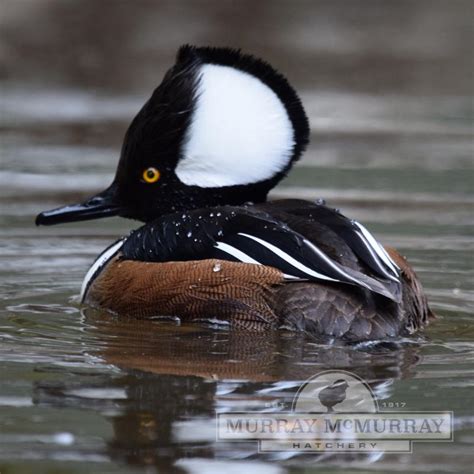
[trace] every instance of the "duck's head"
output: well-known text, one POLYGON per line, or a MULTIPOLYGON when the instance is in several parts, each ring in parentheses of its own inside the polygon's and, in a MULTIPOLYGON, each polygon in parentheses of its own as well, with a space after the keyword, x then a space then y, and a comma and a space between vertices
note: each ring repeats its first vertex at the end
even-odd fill
POLYGON ((236 205, 250 201, 257 202, 264 201, 268 193, 285 175, 304 150, 308 140, 308 122, 300 100, 285 78, 265 62, 235 50, 224 48, 201 48, 185 46, 178 51, 176 63, 166 74, 163 80, 132 122, 125 136, 115 177, 111 185, 105 190, 81 204, 70 205, 41 213, 36 218, 37 225, 45 225, 91 219, 115 215, 146 221, 171 212, 225 204, 236 205))

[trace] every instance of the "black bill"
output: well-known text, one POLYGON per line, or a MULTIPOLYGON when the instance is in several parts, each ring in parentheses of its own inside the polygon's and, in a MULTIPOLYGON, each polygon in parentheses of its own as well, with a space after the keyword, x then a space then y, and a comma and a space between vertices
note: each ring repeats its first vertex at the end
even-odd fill
POLYGON ((118 215, 122 207, 116 201, 115 187, 112 185, 104 191, 92 197, 85 202, 80 204, 69 205, 46 211, 38 214, 35 221, 36 225, 54 225, 56 224, 89 220, 118 215))

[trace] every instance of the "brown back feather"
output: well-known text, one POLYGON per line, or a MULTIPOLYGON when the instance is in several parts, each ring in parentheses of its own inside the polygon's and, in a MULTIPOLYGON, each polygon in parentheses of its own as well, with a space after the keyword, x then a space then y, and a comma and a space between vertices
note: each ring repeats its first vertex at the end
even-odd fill
POLYGON ((274 268, 258 265, 231 262, 212 259, 195 261, 154 263, 125 260, 116 257, 107 266, 93 283, 88 292, 85 302, 93 306, 105 308, 117 314, 143 318, 154 316, 177 316, 184 320, 209 319, 214 318, 228 321, 235 327, 251 329, 261 329, 278 325, 278 319, 269 304, 272 294, 271 288, 283 282, 282 272, 274 268))

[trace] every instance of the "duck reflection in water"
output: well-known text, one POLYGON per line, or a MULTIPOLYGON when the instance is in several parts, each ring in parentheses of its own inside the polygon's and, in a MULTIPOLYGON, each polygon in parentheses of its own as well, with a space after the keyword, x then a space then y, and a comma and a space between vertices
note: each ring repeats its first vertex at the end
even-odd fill
MULTIPOLYGON (((301 333, 278 331, 264 332, 239 331, 143 320, 116 318, 106 313, 90 310, 82 310, 87 331, 98 344, 98 350, 92 355, 119 368, 121 373, 116 380, 116 386, 126 390, 126 398, 116 401, 111 419, 114 433, 108 443, 108 453, 112 458, 134 465, 153 465, 168 472, 181 472, 175 461, 184 457, 213 458, 223 456, 231 452, 233 458, 248 458, 257 454, 257 442, 236 443, 216 442, 215 421, 216 413, 222 411, 289 411, 294 395, 305 380, 326 369, 344 369, 365 379, 379 398, 388 398, 392 380, 410 377, 419 359, 417 344, 348 346, 344 345, 325 345, 313 342, 301 333)), ((36 385, 36 402, 57 405, 72 404, 91 408, 91 399, 68 399, 64 392, 71 392, 71 386, 43 384, 39 381, 36 385)), ((308 462, 352 459, 367 460, 367 454, 302 454, 298 456, 298 463, 307 456, 308 462)), ((102 411, 108 411, 107 400, 94 400, 93 406, 102 411)), ((95 388, 110 389, 110 380, 106 378, 107 387, 101 387, 102 380, 85 381, 95 388)), ((259 454, 259 459, 274 459, 275 455, 259 454)))

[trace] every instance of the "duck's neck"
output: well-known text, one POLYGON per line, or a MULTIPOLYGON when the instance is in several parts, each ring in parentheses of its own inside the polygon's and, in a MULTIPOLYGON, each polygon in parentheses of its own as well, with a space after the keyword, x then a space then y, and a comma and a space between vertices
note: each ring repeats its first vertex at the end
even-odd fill
POLYGON ((259 203, 267 201, 268 189, 257 188, 252 185, 245 185, 217 188, 209 188, 205 189, 193 186, 188 187, 181 193, 174 192, 170 199, 165 198, 151 205, 143 206, 138 203, 129 208, 123 216, 145 222, 150 222, 165 215, 175 213, 226 205, 236 206, 251 203, 259 203))

